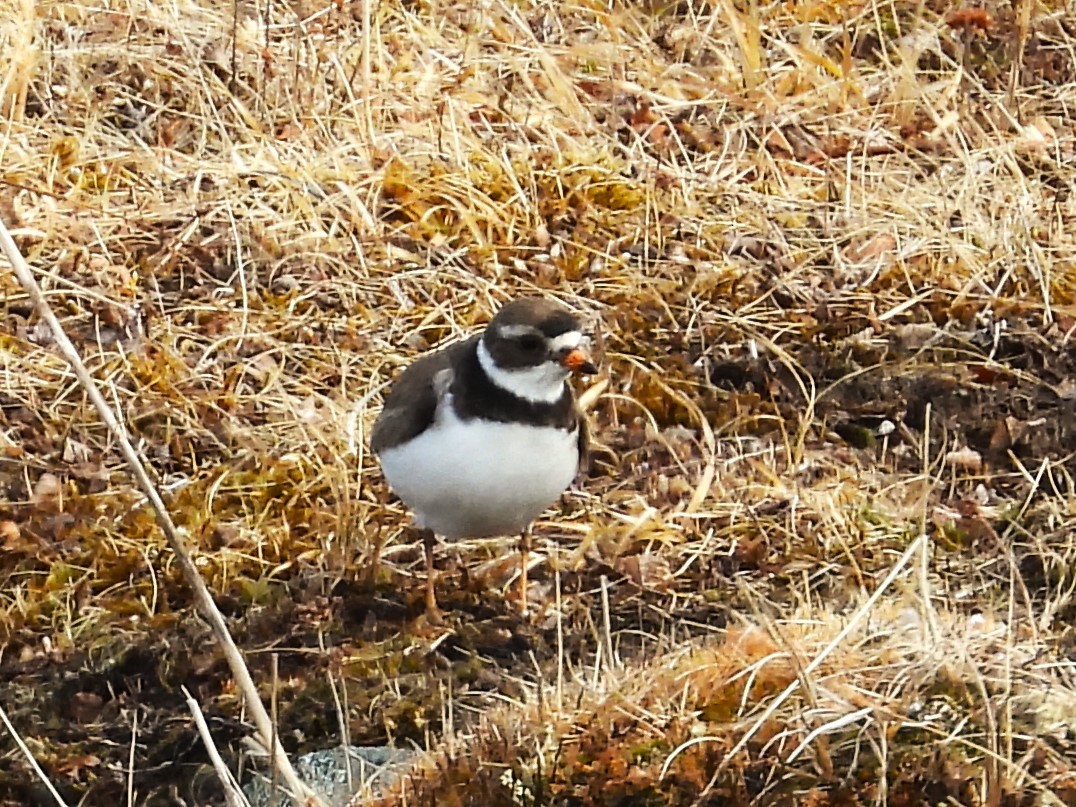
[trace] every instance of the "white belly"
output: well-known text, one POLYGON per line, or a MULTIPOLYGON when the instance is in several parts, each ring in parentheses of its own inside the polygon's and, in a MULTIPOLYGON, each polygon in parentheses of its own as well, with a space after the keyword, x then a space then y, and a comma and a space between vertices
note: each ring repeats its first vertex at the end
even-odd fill
POLYGON ((579 461, 576 429, 571 431, 477 420, 461 421, 448 409, 436 424, 410 442, 381 452, 380 461, 384 474, 395 493, 414 511, 417 524, 447 538, 481 537, 519 533, 558 498, 575 477, 579 461))

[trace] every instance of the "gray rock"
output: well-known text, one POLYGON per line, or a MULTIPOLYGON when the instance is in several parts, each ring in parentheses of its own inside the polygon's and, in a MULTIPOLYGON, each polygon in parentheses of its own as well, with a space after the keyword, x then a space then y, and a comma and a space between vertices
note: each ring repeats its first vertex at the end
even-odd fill
MULTIPOLYGON (((298 774, 308 785, 322 796, 331 807, 347 807, 353 795, 362 791, 375 795, 392 786, 411 766, 417 755, 415 751, 385 747, 362 747, 332 748, 306 754, 298 758, 295 764, 298 774)), ((273 804, 270 777, 261 773, 254 773, 243 789, 252 807, 269 807, 273 804)), ((290 807, 295 803, 278 787, 279 796, 276 802, 281 807, 290 807)))

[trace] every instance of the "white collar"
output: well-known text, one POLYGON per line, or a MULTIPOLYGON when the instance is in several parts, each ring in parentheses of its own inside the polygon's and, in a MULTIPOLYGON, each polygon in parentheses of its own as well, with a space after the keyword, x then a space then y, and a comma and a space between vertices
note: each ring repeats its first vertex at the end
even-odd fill
POLYGON ((484 340, 480 339, 477 346, 477 355, 480 366, 494 385, 528 402, 552 404, 558 401, 564 393, 566 379, 570 371, 553 361, 547 361, 540 365, 531 367, 507 369, 497 366, 485 345, 484 340))

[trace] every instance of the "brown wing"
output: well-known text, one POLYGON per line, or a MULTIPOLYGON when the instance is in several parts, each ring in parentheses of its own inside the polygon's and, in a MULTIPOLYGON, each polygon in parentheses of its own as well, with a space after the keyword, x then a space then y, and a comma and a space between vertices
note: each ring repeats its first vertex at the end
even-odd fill
POLYGON ((434 385, 434 378, 444 369, 452 370, 468 351, 474 352, 478 337, 473 337, 463 342, 451 345, 421 357, 405 369, 393 384, 385 398, 384 406, 374 425, 371 436, 371 449, 375 454, 398 445, 419 435, 433 423, 438 400, 438 393, 434 385))

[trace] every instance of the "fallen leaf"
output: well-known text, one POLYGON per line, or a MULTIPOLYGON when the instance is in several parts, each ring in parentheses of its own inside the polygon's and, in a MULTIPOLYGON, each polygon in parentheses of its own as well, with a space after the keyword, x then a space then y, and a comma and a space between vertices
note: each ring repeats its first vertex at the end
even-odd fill
POLYGON ((645 589, 666 590, 670 587, 673 578, 670 565, 665 559, 649 552, 618 558, 615 564, 615 570, 632 580, 637 585, 645 589))
POLYGON ((957 470, 963 470, 977 472, 982 469, 982 457, 979 452, 969 448, 963 448, 948 452, 945 456, 945 464, 957 470))
POLYGON ((278 140, 287 141, 293 140, 299 137, 302 133, 302 131, 299 127, 292 123, 286 123, 278 128, 276 135, 278 140))
POLYGON ((938 329, 933 323, 908 323, 896 327, 893 332, 901 348, 905 350, 916 350, 926 345, 930 339, 938 333, 938 329))
POLYGON ((10 547, 18 542, 20 535, 20 531, 16 521, 6 520, 0 520, 0 546, 10 547))
POLYGON ((74 693, 71 697, 69 705, 71 715, 77 723, 93 723, 99 716, 104 702, 101 696, 92 692, 82 691, 74 693))
POLYGON ((40 507, 45 504, 54 502, 60 495, 62 491, 62 486, 58 477, 54 474, 47 472, 41 475, 35 485, 30 500, 32 505, 40 507))
POLYGON ((88 462, 91 452, 90 448, 85 444, 70 437, 65 440, 62 456, 64 462, 71 464, 88 462))
POLYGON ((80 780, 85 769, 90 769, 99 767, 101 762, 100 758, 91 754, 87 754, 70 758, 61 762, 56 767, 56 771, 77 781, 80 780))
POLYGON ((956 30, 987 31, 992 27, 994 22, 992 17, 986 9, 979 7, 965 7, 949 12, 946 16, 945 21, 948 26, 956 30))
POLYGON ((877 257, 895 250, 897 246, 897 239, 889 233, 880 233, 871 238, 864 243, 852 246, 845 250, 845 258, 854 263, 859 263, 877 257))
POLYGON ((1056 141, 1056 133, 1053 128, 1045 118, 1039 116, 1030 123, 1019 127, 1020 133, 1015 142, 1016 149, 1022 152, 1028 152, 1043 151, 1051 147, 1056 141))

